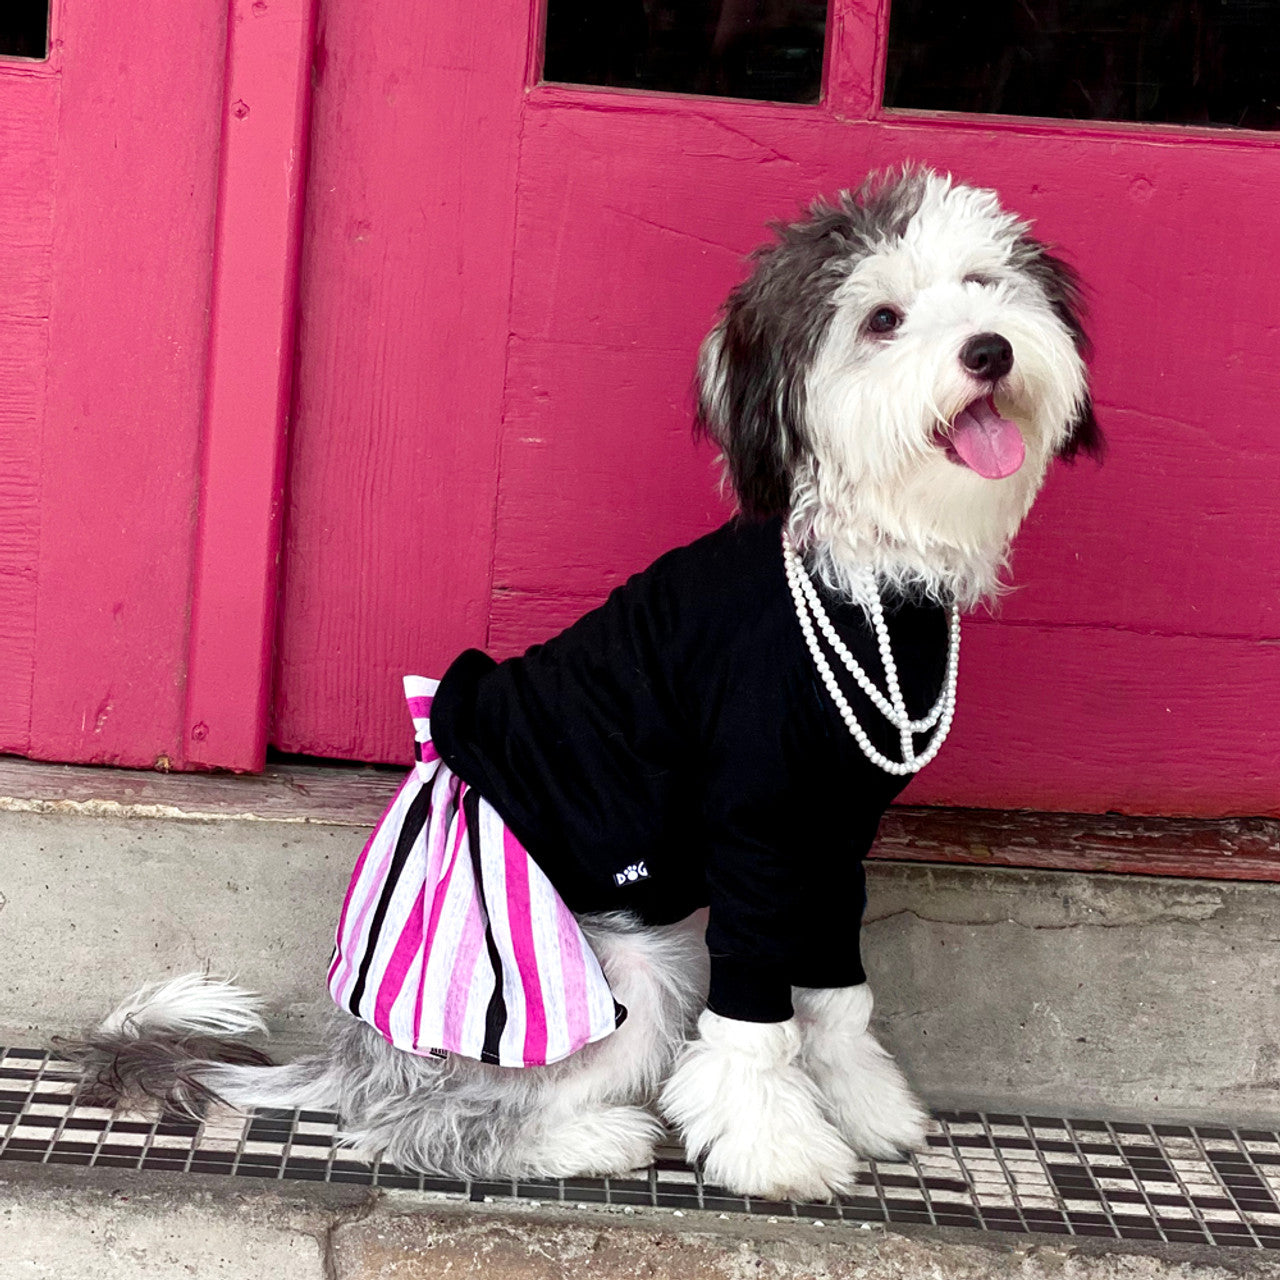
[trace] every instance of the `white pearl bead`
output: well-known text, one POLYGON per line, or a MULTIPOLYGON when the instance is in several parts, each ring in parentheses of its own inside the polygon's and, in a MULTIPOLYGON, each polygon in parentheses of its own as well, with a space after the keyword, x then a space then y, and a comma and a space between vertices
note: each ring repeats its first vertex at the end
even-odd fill
POLYGON ((916 772, 933 759, 948 735, 954 714, 958 672, 960 622, 958 606, 950 607, 948 652, 942 690, 929 715, 915 721, 908 717, 900 688, 878 586, 869 567, 863 574, 867 602, 863 606, 871 621, 884 670, 887 698, 876 686, 839 637, 784 528, 782 540, 785 570, 798 622, 819 675, 848 729, 867 759, 895 777, 916 772), (873 746, 838 683, 815 632, 814 621, 830 648, 878 711, 899 731, 903 761, 891 761, 873 746), (918 755, 914 749, 913 735, 935 729, 926 749, 918 755))

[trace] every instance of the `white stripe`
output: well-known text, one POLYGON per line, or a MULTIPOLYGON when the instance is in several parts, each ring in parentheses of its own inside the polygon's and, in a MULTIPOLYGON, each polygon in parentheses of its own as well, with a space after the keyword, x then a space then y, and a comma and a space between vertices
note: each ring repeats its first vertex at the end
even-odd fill
POLYGON ((506 828, 498 815, 486 801, 478 797, 481 863, 484 880, 484 902, 488 911, 490 927, 500 958, 503 981, 503 996, 507 1017, 498 1048, 499 1062, 504 1065, 522 1065, 527 1022, 527 1010, 513 943, 506 885, 504 840, 506 828))
MULTIPOLYGON (((445 1008, 449 993, 458 976, 456 970, 457 958, 474 894, 465 837, 456 857, 423 978, 423 1007, 422 1020, 417 1036, 419 1046, 428 1048, 442 1046, 445 1008)), ((451 858, 458 826, 462 816, 461 807, 446 834, 446 847, 451 858)), ((441 880, 448 865, 447 861, 441 872, 441 880)))
POLYGON ((413 675, 405 675, 402 680, 406 699, 417 697, 434 697, 440 685, 439 680, 413 675))
POLYGON ((394 885, 378 938, 376 938, 366 986, 361 1001, 361 1011, 372 1023, 377 995, 401 934, 409 921, 419 891, 423 884, 425 864, 425 844, 426 828, 424 827, 411 847, 400 874, 394 885))
POLYGON ((494 989, 493 975, 485 949, 482 944, 472 975, 460 1037, 460 1051, 473 1058, 480 1060, 485 1038, 485 1023, 488 1006, 494 989))
POLYGON ((563 970, 558 933, 558 897, 540 867, 529 856, 528 864, 534 940, 542 982, 542 990, 547 1027, 546 1061, 551 1062, 566 1056, 570 1048, 563 970))
POLYGON ((348 956, 350 972, 339 998, 344 1007, 356 983, 369 942, 369 935, 384 880, 379 874, 382 862, 394 848, 407 811, 421 788, 417 778, 410 778, 380 823, 352 893, 345 923, 347 934, 341 945, 344 955, 348 956), (355 926, 359 919, 361 928, 356 933, 355 926), (369 907, 360 918, 366 902, 369 907))

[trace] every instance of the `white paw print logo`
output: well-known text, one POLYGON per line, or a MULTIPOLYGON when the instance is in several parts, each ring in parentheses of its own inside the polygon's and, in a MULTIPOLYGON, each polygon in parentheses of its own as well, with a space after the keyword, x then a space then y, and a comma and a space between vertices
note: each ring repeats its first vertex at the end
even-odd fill
POLYGON ((614 873, 615 884, 620 887, 650 877, 644 860, 614 873))

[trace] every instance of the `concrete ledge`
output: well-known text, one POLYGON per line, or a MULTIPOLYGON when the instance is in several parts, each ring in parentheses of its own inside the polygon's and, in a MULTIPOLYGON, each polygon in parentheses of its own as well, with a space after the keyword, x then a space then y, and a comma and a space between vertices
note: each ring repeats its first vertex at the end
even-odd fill
POLYGON ((111 1175, 36 1168, 0 1169, 0 1255, 6 1276, 64 1280, 259 1280, 266 1276, 300 1280, 428 1280, 443 1275, 480 1280, 744 1280, 867 1280, 1138 1280, 1280 1280, 1280 1259, 1246 1251, 1035 1240, 1001 1241, 971 1233, 820 1226, 733 1216, 693 1221, 662 1213, 444 1205, 416 1196, 349 1192, 337 1187, 311 1188, 305 1195, 259 1183, 233 1187, 188 1175, 111 1175))
MULTIPOLYGON (((1280 1111, 1280 947, 1280 886, 1275 884, 880 861, 867 866, 871 900, 863 946, 886 1038, 928 1098, 940 1105, 1225 1121, 1270 1126, 1280 1111)), ((339 904, 366 832, 400 775, 372 769, 288 769, 263 779, 169 777, 8 761, 0 771, 0 812, 0 1037, 27 1044, 89 1025, 140 983, 198 967, 232 973, 269 996, 279 1048, 285 1055, 314 1042, 329 1005, 322 985, 339 904)), ((1270 834, 1250 828, 1257 857, 1266 857, 1270 834)))

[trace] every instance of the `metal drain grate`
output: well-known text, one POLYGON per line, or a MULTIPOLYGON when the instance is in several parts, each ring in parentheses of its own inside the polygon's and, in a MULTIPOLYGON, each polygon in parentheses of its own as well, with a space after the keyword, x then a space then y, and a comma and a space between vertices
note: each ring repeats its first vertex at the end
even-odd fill
POLYGON ((334 1146, 337 1118, 323 1112, 262 1110, 248 1116, 219 1108, 202 1122, 171 1116, 145 1117, 79 1105, 75 1072, 40 1050, 12 1048, 0 1056, 0 1160, 395 1187, 477 1200, 488 1198, 748 1213, 860 1223, 881 1222, 1280 1250, 1280 1134, 1269 1131, 1070 1119, 1037 1116, 942 1112, 927 1150, 902 1163, 872 1163, 858 1194, 827 1204, 779 1203, 742 1198, 706 1183, 675 1146, 663 1149, 653 1166, 623 1178, 477 1182, 438 1178, 359 1160, 334 1146))

